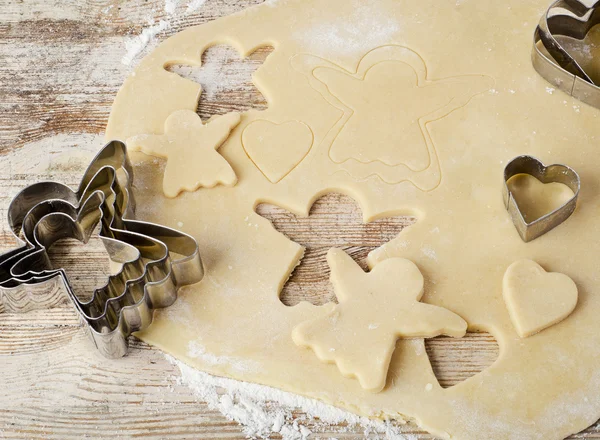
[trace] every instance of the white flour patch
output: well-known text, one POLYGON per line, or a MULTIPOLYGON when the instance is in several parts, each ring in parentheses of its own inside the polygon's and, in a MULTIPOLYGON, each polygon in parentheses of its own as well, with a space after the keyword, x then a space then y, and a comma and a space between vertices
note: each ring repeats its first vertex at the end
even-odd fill
POLYGON ((189 387, 201 401, 206 402, 211 409, 220 411, 227 419, 235 421, 241 425, 244 433, 248 438, 268 438, 277 432, 285 440, 302 440, 308 438, 312 431, 333 430, 341 433, 348 432, 348 428, 362 428, 365 437, 374 434, 379 438, 394 440, 414 440, 415 436, 402 434, 398 428, 389 423, 361 417, 315 400, 265 386, 237 381, 232 379, 216 377, 194 369, 166 354, 167 360, 180 369, 181 377, 176 381, 189 387), (294 417, 294 412, 299 410, 305 413, 306 417, 294 417), (312 428, 307 428, 309 423, 312 428))
POLYGON ((194 12, 202 7, 203 7, 206 2, 206 0, 191 0, 187 5, 186 13, 188 14, 194 12))
POLYGON ((407 341, 410 343, 408 344, 412 345, 413 348, 416 355, 419 356, 423 355, 425 353, 425 349, 424 340, 420 339, 412 339, 407 341))
POLYGON ((293 38, 300 43, 307 50, 316 54, 321 54, 325 51, 332 54, 352 54, 361 55, 381 45, 393 43, 394 37, 400 29, 400 23, 386 14, 376 6, 375 2, 364 2, 360 0, 355 0, 354 12, 350 18, 343 18, 325 23, 318 23, 309 28, 302 28, 292 34, 293 38))
POLYGON ((428 258, 432 260, 437 261, 437 255, 435 251, 435 250, 428 246, 423 246, 421 249, 422 254, 428 258))
POLYGON ((166 13, 170 15, 174 14, 177 7, 180 1, 181 0, 166 0, 164 8, 166 13))
POLYGON ((257 371, 260 369, 260 365, 255 362, 249 361, 228 356, 217 356, 206 351, 205 347, 201 345, 198 341, 190 341, 188 344, 188 356, 191 358, 199 359, 208 364, 213 365, 226 365, 239 372, 244 372, 257 371))
POLYGON ((211 100, 215 100, 220 93, 233 90, 239 93, 252 93, 254 86, 249 80, 261 63, 245 62, 241 62, 241 57, 234 48, 228 47, 224 47, 218 52, 218 56, 211 56, 216 53, 209 48, 206 53, 210 55, 205 58, 204 63, 200 69, 196 66, 178 65, 174 65, 169 68, 169 71, 201 84, 205 99, 211 100), (238 68, 232 70, 229 64, 231 60, 239 60, 238 68))
POLYGON ((178 323, 184 326, 191 331, 197 331, 194 321, 193 315, 191 311, 191 307, 185 295, 180 295, 175 303, 169 307, 161 310, 160 312, 167 321, 178 323))
POLYGON ((138 35, 129 39, 125 43, 126 53, 121 60, 123 64, 130 65, 134 60, 158 34, 170 27, 169 21, 161 20, 159 22, 146 28, 138 35))

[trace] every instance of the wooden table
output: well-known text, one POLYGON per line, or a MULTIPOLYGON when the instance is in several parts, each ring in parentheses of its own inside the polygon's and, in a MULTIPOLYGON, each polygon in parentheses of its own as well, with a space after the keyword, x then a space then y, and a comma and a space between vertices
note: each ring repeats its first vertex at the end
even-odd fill
MULTIPOLYGON (((7 204, 20 189, 37 180, 55 179, 76 186, 85 165, 102 144, 102 135, 116 91, 134 67, 121 61, 132 49, 125 44, 150 26, 147 20, 163 20, 169 25, 157 35, 158 42, 181 30, 237 11, 262 0, 210 0, 197 10, 185 13, 189 0, 181 0, 174 13, 167 13, 164 0, 91 0, 84 2, 65 2, 58 0, 0 0, 0 251, 8 250, 14 243, 5 223, 7 204)), ((240 427, 198 400, 189 388, 178 383, 179 372, 160 352, 133 338, 129 357, 116 361, 105 360, 92 349, 70 304, 48 294, 53 286, 44 286, 43 298, 48 298, 47 308, 24 314, 0 313, 0 438, 79 439, 83 437, 112 439, 137 436, 147 438, 203 438, 230 439, 245 438, 240 427)), ((261 206, 258 212, 271 219, 276 228, 301 243, 310 236, 304 268, 295 273, 282 295, 282 301, 292 305, 301 297, 319 302, 331 295, 323 257, 332 233, 351 228, 360 232, 346 247, 358 258, 410 222, 409 218, 368 229, 361 224, 358 209, 348 198, 332 195, 317 202, 309 219, 298 219, 275 207, 261 206), (326 225, 315 232, 310 219, 326 225), (313 240, 316 232, 321 240, 313 240)), ((231 49, 219 47, 207 52, 206 59, 238 80, 204 94, 199 112, 203 119, 224 112, 266 107, 264 99, 252 85, 250 75, 269 53, 263 49, 242 63, 231 49)), ((494 338, 486 334, 470 334, 462 340, 439 338, 427 342, 428 352, 441 385, 450 386, 482 370, 496 359, 498 351, 494 338)), ((100 283, 108 270, 106 258, 98 239, 85 246, 62 241, 52 248, 52 259, 68 268, 75 287, 85 291, 100 283)), ((354 438, 362 436, 362 429, 319 428, 311 422, 304 423, 318 438, 354 438)), ((401 429, 417 439, 433 439, 410 423, 401 429)), ((600 438, 599 424, 571 438, 600 438)), ((194 76, 192 69, 176 68, 180 74, 194 76)))

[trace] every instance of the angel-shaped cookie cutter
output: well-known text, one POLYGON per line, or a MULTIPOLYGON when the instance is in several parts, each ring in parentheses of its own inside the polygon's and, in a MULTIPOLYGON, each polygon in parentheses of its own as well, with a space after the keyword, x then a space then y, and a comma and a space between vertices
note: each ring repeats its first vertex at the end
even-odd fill
POLYGON ((504 169, 504 180, 503 193, 504 203, 517 230, 523 241, 528 242, 537 238, 558 226, 570 217, 576 209, 580 188, 580 178, 577 172, 568 166, 560 164, 544 165, 541 161, 534 157, 526 155, 522 155, 511 160, 504 169), (509 180, 519 174, 527 174, 533 176, 543 183, 555 182, 564 184, 572 190, 573 195, 570 199, 553 211, 531 222, 527 222, 508 185, 509 180))
POLYGON ((580 64, 575 59, 560 43, 554 36, 560 35, 582 40, 596 24, 600 24, 600 0, 558 0, 552 4, 542 18, 535 32, 532 59, 534 67, 538 73, 557 88, 582 101, 596 108, 600 108, 600 85, 595 82, 580 64))
POLYGON ((128 346, 127 339, 131 333, 147 328, 152 322, 154 309, 168 307, 176 301, 178 288, 201 281, 204 273, 196 240, 187 234, 161 225, 133 220, 135 205, 131 190, 133 173, 125 145, 119 141, 111 141, 101 150, 87 169, 77 191, 57 182, 41 182, 25 188, 13 199, 8 209, 8 223, 21 246, 0 256, 0 289, 5 295, 29 289, 34 285, 59 277, 62 281, 68 295, 74 304, 99 351, 107 357, 114 358, 126 355, 128 346), (99 223, 100 237, 111 259, 122 264, 120 271, 110 277, 105 285, 95 290, 89 301, 82 301, 70 284, 63 268, 53 268, 46 250, 56 241, 67 237, 86 242, 99 223))

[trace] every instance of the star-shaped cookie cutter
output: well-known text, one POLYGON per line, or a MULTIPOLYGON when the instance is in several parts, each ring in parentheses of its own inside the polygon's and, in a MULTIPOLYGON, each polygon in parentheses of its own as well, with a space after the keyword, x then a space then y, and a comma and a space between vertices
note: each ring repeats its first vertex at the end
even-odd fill
POLYGON ((600 108, 600 85, 595 82, 586 71, 560 43, 554 36, 560 35, 571 37, 580 40, 584 39, 591 29, 600 23, 600 0, 558 0, 552 4, 542 18, 535 32, 532 59, 535 70, 550 83, 572 96, 596 108, 600 108))
POLYGON ((116 358, 127 354, 127 339, 131 333, 147 328, 152 322, 154 309, 168 307, 175 302, 180 287, 198 282, 203 278, 204 272, 196 240, 187 234, 164 226, 132 219, 136 207, 131 190, 133 175, 125 144, 119 141, 111 141, 101 150, 88 167, 77 191, 57 182, 40 182, 25 188, 13 199, 8 209, 8 223, 21 246, 0 256, 0 289, 8 294, 28 289, 33 285, 58 277, 62 279, 68 295, 74 304, 99 351, 107 357, 116 358), (85 242, 99 223, 100 236, 112 261, 123 264, 119 272, 111 276, 105 285, 95 290, 89 301, 81 301, 70 284, 64 269, 52 267, 46 250, 61 238, 74 238, 85 242))
POLYGON ((558 226, 570 217, 575 210, 580 190, 580 178, 577 172, 565 165, 560 164, 544 165, 541 161, 534 157, 526 155, 522 155, 511 160, 504 169, 504 180, 503 193, 504 203, 517 230, 523 241, 530 242, 558 226), (536 178, 544 184, 553 182, 562 183, 571 189, 574 195, 568 201, 551 212, 531 222, 526 221, 522 212, 508 185, 509 179, 519 174, 527 174, 536 178))

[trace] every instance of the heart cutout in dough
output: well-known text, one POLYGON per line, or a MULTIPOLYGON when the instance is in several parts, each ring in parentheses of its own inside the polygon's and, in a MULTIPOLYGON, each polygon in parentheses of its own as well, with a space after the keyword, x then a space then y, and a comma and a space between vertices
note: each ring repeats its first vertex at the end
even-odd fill
POLYGON ((272 183, 277 183, 294 170, 304 159, 312 148, 314 137, 312 130, 305 124, 299 121, 289 121, 279 124, 264 120, 259 120, 251 123, 246 127, 242 135, 243 148, 250 159, 266 178, 272 183))
POLYGON ((522 339, 537 333, 563 320, 571 314, 577 304, 578 296, 577 286, 571 278, 564 274, 547 272, 538 264, 531 260, 524 259, 515 262, 509 266, 504 276, 503 283, 503 295, 510 317, 517 332, 522 339))
POLYGON ((509 162, 504 171, 504 203, 519 234, 524 241, 528 242, 548 232, 568 219, 575 210, 580 189, 580 179, 578 174, 571 168, 565 165, 557 164, 546 166, 535 157, 524 155, 515 158, 509 162), (528 183, 525 185, 517 185, 524 182, 528 183))

